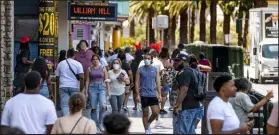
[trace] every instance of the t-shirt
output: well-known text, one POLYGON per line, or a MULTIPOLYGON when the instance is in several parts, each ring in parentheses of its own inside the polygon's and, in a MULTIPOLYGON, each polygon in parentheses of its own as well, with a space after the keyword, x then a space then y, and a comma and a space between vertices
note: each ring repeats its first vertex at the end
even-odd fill
POLYGON ((104 57, 100 57, 100 64, 104 67, 108 66, 108 64, 105 58, 104 57))
POLYGON ((182 110, 198 108, 200 107, 200 103, 199 102, 193 95, 193 94, 196 90, 196 85, 197 85, 194 77, 193 70, 189 68, 185 68, 185 69, 180 71, 176 76, 177 84, 178 89, 183 86, 187 86, 188 87, 188 91, 187 94, 182 103, 182 110))
POLYGON ((207 125, 209 133, 210 134, 212 134, 212 131, 210 121, 212 119, 221 120, 223 121, 223 125, 221 131, 229 131, 237 129, 240 127, 240 122, 230 102, 224 102, 220 97, 216 96, 215 98, 211 100, 208 106, 207 113, 207 125))
POLYGON ((88 49, 86 52, 77 52, 75 56, 75 60, 76 60, 81 63, 83 67, 83 71, 87 71, 88 67, 92 66, 92 64, 91 60, 94 53, 93 52, 93 51, 88 49))
POLYGON ((122 95, 125 91, 125 83, 123 82, 121 82, 118 80, 117 79, 121 73, 122 72, 124 74, 125 78, 128 78, 128 76, 125 70, 120 70, 122 71, 116 74, 112 71, 114 70, 110 70, 108 73, 108 78, 109 76, 110 81, 111 95, 122 95))
POLYGON ((153 67, 154 66, 148 67, 146 67, 144 66, 139 68, 140 76, 140 96, 143 97, 156 97, 156 86, 157 88, 156 84, 157 68, 153 67))
MULTIPOLYGON (((157 69, 160 73, 163 69, 164 71, 164 66, 162 62, 157 58, 153 58, 153 63, 151 65, 157 68, 157 69)), ((139 65, 139 68, 145 65, 144 62, 144 60, 142 60, 139 65)))
POLYGON ((39 94, 27 94, 21 93, 6 102, 3 112, 2 117, 1 125, 9 126, 18 128, 22 130, 27 134, 46 134, 47 128, 46 130, 46 125, 53 125, 57 119, 57 116, 54 104, 52 101, 39 94))
POLYGON ((30 68, 30 64, 25 64, 22 62, 22 58, 24 57, 28 59, 26 60, 29 60, 30 53, 29 50, 23 49, 25 50, 20 50, 17 55, 16 58, 16 65, 15 72, 26 73, 28 72, 30 68))
POLYGON ((69 67, 69 66, 70 65, 75 74, 77 74, 84 73, 82 65, 77 61, 69 58, 69 59, 63 61, 58 64, 56 71, 56 76, 58 76, 60 77, 59 80, 60 81, 59 86, 61 88, 66 87, 75 88, 79 88, 79 82, 76 78, 76 77, 72 72, 69 67), (69 65, 67 64, 67 60, 69 63, 69 65))
MULTIPOLYGON (((206 59, 202 59, 204 60, 199 60, 199 64, 207 66, 210 66, 210 61, 206 59)), ((200 71, 206 74, 209 72, 206 71, 200 71)))
POLYGON ((254 107, 254 105, 251 100, 249 96, 246 94, 242 92, 237 92, 235 97, 229 99, 229 101, 232 105, 240 121, 240 125, 241 125, 247 122, 248 118, 249 111, 254 107))
MULTIPOLYGON (((275 103, 274 103, 272 111, 267 123, 272 126, 277 127, 277 130, 278 128, 278 101, 275 103)), ((278 129, 277 132, 278 133, 279 130, 278 129)))

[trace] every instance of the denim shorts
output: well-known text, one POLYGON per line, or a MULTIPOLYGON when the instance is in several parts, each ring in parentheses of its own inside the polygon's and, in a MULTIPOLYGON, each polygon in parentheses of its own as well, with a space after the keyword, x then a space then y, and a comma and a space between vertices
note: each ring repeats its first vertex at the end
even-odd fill
POLYGON ((201 120, 204 115, 204 107, 201 103, 200 106, 197 117, 198 120, 201 120))
POLYGON ((92 109, 97 109, 98 103, 101 106, 106 105, 106 99, 107 101, 106 95, 107 97, 105 85, 104 83, 91 83, 89 86, 89 95, 90 105, 92 109))
POLYGON ((165 84, 165 85, 166 86, 162 87, 161 92, 168 93, 170 90, 169 84, 165 84))
POLYGON ((195 125, 197 118, 197 116, 199 112, 199 108, 194 108, 196 109, 190 109, 179 111, 179 114, 175 116, 173 116, 173 134, 196 134, 195 131, 195 125))

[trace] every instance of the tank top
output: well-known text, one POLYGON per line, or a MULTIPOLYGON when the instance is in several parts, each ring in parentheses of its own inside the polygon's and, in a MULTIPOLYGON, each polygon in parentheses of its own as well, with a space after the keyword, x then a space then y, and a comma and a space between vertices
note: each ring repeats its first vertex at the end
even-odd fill
POLYGON ((140 72, 140 93, 142 97, 156 97, 156 80, 157 68, 152 66, 153 67, 149 67, 151 68, 143 66, 139 68, 140 72))
POLYGON ((96 69, 91 66, 90 69, 91 70, 90 75, 90 83, 99 83, 104 81, 104 74, 103 67, 102 66, 98 66, 100 67, 96 69))

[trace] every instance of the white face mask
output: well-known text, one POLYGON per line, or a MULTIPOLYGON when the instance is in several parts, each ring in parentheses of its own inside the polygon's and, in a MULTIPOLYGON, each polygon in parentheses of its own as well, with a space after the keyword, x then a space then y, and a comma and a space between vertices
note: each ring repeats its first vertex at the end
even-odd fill
POLYGON ((116 70, 118 70, 120 67, 120 65, 118 64, 113 64, 113 68, 116 70))

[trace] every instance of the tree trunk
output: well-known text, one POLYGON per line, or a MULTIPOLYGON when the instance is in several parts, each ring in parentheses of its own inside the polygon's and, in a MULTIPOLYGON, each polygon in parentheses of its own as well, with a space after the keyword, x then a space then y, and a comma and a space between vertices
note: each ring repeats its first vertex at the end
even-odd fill
POLYGON ((130 28, 129 29, 130 33, 130 37, 134 37, 135 35, 135 23, 134 18, 132 18, 130 24, 130 28))
POLYGON ((211 15, 210 22, 210 43, 212 44, 216 44, 216 33, 217 17, 217 7, 216 9, 217 4, 217 0, 211 0, 210 9, 210 17, 211 15))
MULTIPOLYGON (((243 6, 243 2, 240 2, 239 11, 238 15, 238 19, 241 19, 241 22, 244 22, 242 21, 243 19, 243 11, 244 13, 243 9, 244 11, 243 6)), ((242 28, 238 33, 238 46, 242 46, 243 45, 242 32, 242 28)), ((242 26, 242 23, 241 24, 242 26)))
POLYGON ((254 8, 267 7, 268 5, 267 0, 253 0, 254 4, 254 8))
POLYGON ((1 29, 0 34, 0 55, 1 53, 0 60, 0 72, 1 76, 0 81, 0 93, 1 102, 0 100, 1 111, 2 113, 3 105, 12 95, 12 81, 13 71, 12 67, 13 61, 13 54, 14 34, 14 28, 13 30, 14 22, 14 17, 13 13, 14 7, 14 1, 12 0, 6 0, 4 1, 0 1, 0 9, 2 13, 1 12, 0 21, 1 21, 0 28, 1 29), (5 94, 7 95, 5 98, 5 94))
POLYGON ((245 15, 245 23, 244 28, 243 41, 243 48, 246 48, 247 46, 247 39, 249 24, 249 12, 246 12, 245 15))
POLYGON ((230 15, 227 15, 224 13, 223 29, 224 34, 224 43, 225 45, 229 45, 230 44, 225 42, 226 41, 225 36, 225 35, 230 34, 230 15))
POLYGON ((193 43, 194 39, 195 27, 195 7, 194 4, 192 8, 191 21, 190 35, 190 43, 193 43))
POLYGON ((150 9, 148 13, 148 45, 152 44, 150 43, 155 43, 155 33, 153 29, 152 28, 152 18, 154 15, 154 10, 152 9, 150 9))
POLYGON ((169 44, 169 48, 171 48, 171 46, 175 46, 175 38, 176 24, 176 16, 175 16, 171 18, 170 19, 171 22, 170 23, 169 38, 170 36, 169 44))
MULTIPOLYGON (((164 29, 164 33, 163 42, 164 47, 168 47, 168 46, 169 42, 168 44, 169 38, 170 38, 168 33, 169 31, 169 27, 166 29, 164 29)), ((170 24, 170 18, 168 18, 168 24, 170 24)), ((169 12, 166 12, 166 15, 169 16, 169 12)))
POLYGON ((201 4, 200 15, 200 41, 201 41, 205 42, 206 38, 206 20, 205 15, 206 5, 206 1, 204 0, 202 0, 201 4))
POLYGON ((188 44, 188 32, 187 34, 188 30, 188 13, 186 12, 187 10, 186 8, 185 12, 184 10, 180 16, 180 27, 179 29, 180 33, 179 31, 180 37, 179 35, 180 39, 180 43, 184 44, 188 44))

